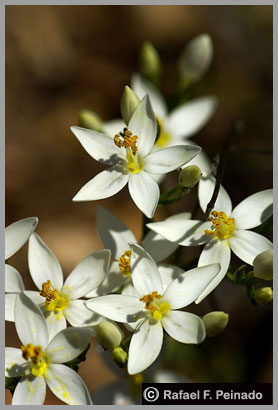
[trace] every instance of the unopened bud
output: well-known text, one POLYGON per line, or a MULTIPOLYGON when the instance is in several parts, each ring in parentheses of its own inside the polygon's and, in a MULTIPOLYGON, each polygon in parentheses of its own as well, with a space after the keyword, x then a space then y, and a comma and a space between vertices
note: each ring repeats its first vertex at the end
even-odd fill
POLYGON ((126 85, 121 99, 120 106, 122 117, 127 126, 129 122, 140 101, 139 97, 137 95, 132 89, 127 86, 126 85))
POLYGON ((161 63, 160 58, 158 53, 154 47, 151 43, 147 41, 143 45, 140 52, 139 61, 139 68, 141 73, 148 78, 152 80, 157 80, 161 72, 161 63))
POLYGON ((181 78, 190 81, 197 81, 204 75, 208 68, 211 62, 213 55, 213 47, 211 37, 207 34, 201 34, 191 40, 188 44, 184 49, 178 61, 178 67, 181 78))
POLYGON ((115 347, 112 351, 112 357, 115 362, 121 367, 123 367, 126 363, 128 359, 128 356, 126 351, 120 347, 115 347))
POLYGON ((262 287, 264 288, 259 288, 255 290, 254 294, 254 298, 258 305, 262 305, 270 303, 273 299, 273 292, 272 288, 268 287, 262 287))
POLYGON ((221 333, 226 327, 228 323, 229 319, 229 315, 226 313, 222 311, 212 311, 214 312, 210 312, 204 316, 203 317, 202 319, 204 323, 207 337, 212 337, 217 335, 221 333))
POLYGON ((103 123, 101 119, 95 112, 87 110, 81 110, 78 116, 78 120, 79 126, 89 129, 99 132, 103 132, 103 123))
POLYGON ((122 335, 120 331, 116 325, 111 322, 105 321, 104 321, 97 326, 96 331, 96 338, 98 342, 103 348, 112 349, 120 345, 120 344, 122 340, 122 335))
POLYGON ((194 165, 190 165, 182 169, 179 174, 179 185, 184 188, 190 189, 194 187, 195 184, 199 181, 202 174, 200 169, 198 166, 194 165))
POLYGON ((267 250, 257 255, 253 262, 254 272, 254 276, 257 278, 267 280, 272 280, 273 278, 273 250, 267 250))

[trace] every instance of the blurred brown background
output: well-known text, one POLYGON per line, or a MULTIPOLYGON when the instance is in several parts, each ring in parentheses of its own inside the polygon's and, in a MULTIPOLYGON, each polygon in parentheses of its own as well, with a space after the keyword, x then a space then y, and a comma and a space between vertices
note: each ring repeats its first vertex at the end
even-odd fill
MULTIPOLYGON (((24 217, 39 216, 37 232, 55 253, 67 275, 84 256, 102 247, 95 230, 95 213, 97 204, 102 204, 124 221, 140 240, 141 216, 125 189, 115 196, 106 200, 95 202, 74 203, 71 199, 86 182, 104 168, 87 154, 69 129, 70 125, 77 125, 78 110, 85 108, 98 112, 104 120, 120 117, 119 102, 124 86, 130 84, 131 74, 138 69, 138 53, 144 40, 150 40, 159 52, 164 65, 163 92, 166 97, 170 95, 176 80, 176 61, 186 43, 196 35, 207 32, 212 37, 214 48, 213 62, 206 76, 194 89, 194 97, 211 94, 219 97, 219 107, 214 117, 193 139, 203 147, 211 158, 219 151, 234 118, 241 118, 245 124, 245 131, 235 143, 242 151, 231 151, 223 183, 235 204, 256 191, 272 187, 272 6, 6 6, 6 225, 24 217)), ((176 369, 196 381, 255 382, 272 381, 272 323, 271 306, 256 308, 248 302, 244 289, 223 281, 214 293, 217 306, 230 314, 230 324, 223 334, 208 342, 202 350, 192 352, 183 345, 170 345, 163 366, 176 369), (177 352, 182 361, 175 362, 177 352)), ((92 391, 119 377, 103 363, 100 355, 93 347, 89 353, 87 362, 81 366, 80 373, 92 391)), ((27 245, 10 262, 22 273, 27 290, 34 287, 28 273, 27 245)), ((162 219, 166 214, 192 210, 196 197, 196 188, 181 203, 157 214, 162 219)), ((6 337, 8 346, 18 346, 14 326, 8 322, 6 337)), ((191 310, 202 315, 215 308, 205 301, 199 306, 191 310)), ((177 175, 173 172, 166 184, 168 188, 174 186, 177 175)), ((199 251, 195 248, 183 253, 185 259, 199 251)), ((49 394, 48 404, 62 403, 49 394)), ((7 392, 7 404, 11 396, 7 392)))

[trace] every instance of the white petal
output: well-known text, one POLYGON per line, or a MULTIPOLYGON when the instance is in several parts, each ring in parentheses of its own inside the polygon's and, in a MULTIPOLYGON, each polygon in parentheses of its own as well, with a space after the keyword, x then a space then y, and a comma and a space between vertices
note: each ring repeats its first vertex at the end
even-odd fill
POLYGON ((8 321, 13 322, 15 321, 14 314, 15 303, 17 294, 13 293, 9 293, 11 294, 5 294, 5 320, 8 321))
POLYGON ((176 242, 183 246, 194 246, 202 244, 210 240, 209 236, 205 234, 205 230, 210 228, 212 222, 204 222, 193 220, 189 220, 190 214, 186 213, 179 213, 181 214, 174 215, 168 218, 164 222, 151 223, 147 224, 147 227, 157 233, 169 240, 169 241, 176 242))
POLYGON ((139 295, 143 296, 155 291, 159 292, 157 293, 161 295, 163 290, 161 277, 158 269, 154 261, 151 257, 143 248, 136 244, 132 244, 131 247, 132 251, 131 256, 131 265, 132 281, 139 295))
POLYGON ((131 281, 127 283, 127 284, 123 289, 121 293, 123 295, 133 296, 139 298, 140 298, 140 296, 137 291, 135 287, 133 285, 131 281))
POLYGON ((273 245, 268 239, 261 235, 257 233, 250 231, 240 230, 236 230, 232 236, 229 240, 231 249, 239 258, 248 264, 253 265, 253 261, 256 256, 260 253, 264 251, 273 249, 273 245))
POLYGON ((72 300, 69 307, 65 310, 65 314, 66 318, 71 325, 72 326, 76 327, 87 326, 94 326, 98 324, 103 321, 103 318, 97 314, 86 308, 84 304, 85 300, 72 300))
POLYGON ((120 191, 128 182, 128 176, 127 172, 125 168, 119 166, 115 166, 107 169, 101 172, 83 186, 75 196, 72 201, 87 201, 103 199, 114 195, 120 191))
POLYGON ((124 127, 127 127, 122 119, 114 119, 116 120, 112 120, 103 122, 102 126, 103 126, 104 133, 111 137, 113 137, 121 131, 123 131, 124 127))
POLYGON ((273 189, 270 189, 258 192, 248 197, 235 207, 232 213, 232 217, 235 218, 236 224, 236 229, 250 229, 255 227, 265 222, 268 218, 272 216, 273 212, 273 189))
POLYGON ((166 259, 167 258, 178 248, 179 244, 174 242, 171 242, 167 240, 160 235, 159 235, 152 231, 149 231, 142 241, 141 245, 151 256, 154 260, 155 262, 159 262, 166 259))
POLYGON ((149 173, 160 174, 167 173, 173 171, 190 161, 200 152, 201 148, 196 145, 178 145, 170 147, 151 153, 145 159, 144 166, 144 170, 149 173))
MULTIPOLYGON (((195 156, 192 160, 185 164, 185 165, 181 167, 184 168, 188 166, 195 165, 199 167, 202 173, 202 177, 200 178, 205 178, 211 174, 211 170, 212 166, 210 161, 207 155, 203 149, 199 152, 199 154, 195 156)), ((189 140, 184 141, 188 144, 194 144, 194 142, 190 140, 189 140)))
POLYGON ((104 279, 108 269, 111 254, 110 250, 106 249, 104 250, 100 250, 92 253, 79 262, 79 263, 67 278, 64 284, 63 290, 69 288, 71 299, 77 299, 84 296, 87 293, 97 288, 97 287, 102 281, 104 279))
POLYGON ((174 281, 170 283, 165 292, 163 296, 163 300, 167 301, 170 305, 172 309, 179 309, 186 306, 190 304, 197 299, 212 281, 216 277, 220 270, 220 266, 217 262, 206 266, 196 268, 183 273, 178 276, 174 281))
POLYGON ((131 342, 129 347, 128 372, 130 374, 135 374, 141 372, 147 368, 153 363, 160 353, 163 341, 163 330, 160 321, 151 320, 151 321, 147 320, 137 327, 132 337, 131 342))
POLYGON ((85 302, 85 306, 89 309, 103 316, 115 321, 124 323, 133 322, 137 320, 134 315, 144 310, 145 304, 136 297, 120 295, 107 295, 94 298, 85 302))
MULTIPOLYGON (((206 212, 207 205, 210 201, 212 197, 215 185, 215 178, 212 176, 208 176, 210 177, 200 179, 199 184, 198 193, 200 206, 204 213, 206 212)), ((227 192, 221 184, 221 186, 213 209, 217 211, 221 211, 225 212, 227 216, 231 216, 232 206, 231 200, 227 192)))
POLYGON ((48 334, 46 322, 44 317, 40 309, 25 294, 22 293, 17 295, 15 306, 15 324, 18 336, 21 341, 23 345, 27 345, 28 343, 32 343, 34 345, 40 345, 43 349, 47 346, 48 342, 48 334))
POLYGON ((12 401, 12 405, 41 405, 44 403, 46 392, 46 385, 44 377, 33 377, 31 374, 29 377, 23 376, 19 381, 14 392, 12 401))
POLYGON ((109 271, 105 278, 97 288, 84 296, 87 298, 90 298, 105 295, 111 294, 113 293, 123 286, 124 284, 129 278, 122 273, 119 268, 119 262, 114 260, 111 264, 109 271))
POLYGON ((8 377, 17 377, 23 374, 27 367, 29 367, 29 363, 23 358, 21 349, 10 347, 6 347, 5 350, 5 376, 8 377))
POLYGON ((70 327, 59 332, 50 342, 47 348, 47 352, 51 358, 51 362, 56 363, 64 363, 72 360, 76 358, 79 354, 83 352, 89 343, 92 335, 90 329, 85 327, 70 327))
POLYGON ((49 340, 52 340, 57 334, 58 333, 63 330, 67 327, 66 319, 64 313, 65 312, 59 311, 61 312, 51 311, 46 311, 43 309, 45 315, 49 336, 49 340))
POLYGON ((184 270, 176 266, 165 264, 160 264, 156 267, 158 267, 161 277, 163 285, 163 292, 165 291, 169 284, 181 274, 184 273, 184 270))
POLYGON ((71 127, 71 131, 72 131, 88 154, 96 160, 104 164, 113 166, 116 165, 124 164, 125 160, 124 154, 124 150, 122 150, 114 144, 114 139, 109 136, 102 133, 96 131, 78 127, 71 127))
POLYGON ((31 218, 26 218, 13 223, 5 228, 5 261, 13 255, 25 244, 36 227, 38 222, 38 218, 34 217, 29 217, 31 218))
POLYGON ((199 98, 184 104, 180 106, 171 112, 168 116, 166 126, 170 133, 176 136, 188 137, 196 133, 207 123, 214 113, 217 107, 217 99, 212 96, 208 96, 199 98))
POLYGON ((206 335, 204 324, 202 320, 197 316, 191 313, 180 311, 170 311, 162 318, 162 324, 167 333, 174 339, 182 343, 196 344, 200 343, 205 339, 206 335))
POLYGON ((25 290, 24 292, 34 303, 40 307, 44 306, 45 302, 45 298, 40 295, 38 291, 29 291, 25 290))
POLYGON ((86 386, 84 382, 80 376, 76 372, 70 368, 64 365, 60 364, 51 364, 47 370, 47 385, 56 396, 61 400, 70 405, 88 405, 93 404, 91 400, 90 395, 86 386))
POLYGON ((157 130, 157 124, 155 115, 148 95, 146 95, 141 101, 138 105, 133 114, 128 125, 128 129, 132 132, 132 134, 138 136, 137 145, 138 149, 138 153, 141 157, 145 157, 149 153, 153 146, 155 141, 157 130))
POLYGON ((147 217, 152 218, 156 209, 158 202, 160 193, 159 188, 157 184, 154 180, 149 174, 142 170, 136 174, 130 174, 128 187, 131 196, 133 200, 137 206, 147 217))
POLYGON ((223 241, 215 239, 210 241, 204 248, 199 258, 198 267, 205 266, 211 263, 221 263, 221 269, 216 277, 212 280, 204 291, 195 302, 197 304, 201 302, 211 291, 215 289, 225 276, 227 272, 230 263, 231 253, 228 241, 223 241))
POLYGON ((157 88, 156 88, 148 81, 138 74, 133 74, 131 81, 131 87, 135 92, 141 100, 147 93, 150 96, 151 103, 156 115, 162 119, 166 118, 167 110, 167 106, 162 95, 160 93, 157 88))
POLYGON ((96 214, 96 226, 98 234, 103 244, 104 248, 110 249, 114 258, 119 259, 125 251, 129 249, 128 242, 137 242, 133 234, 121 220, 104 207, 98 206, 96 214))
POLYGON ((24 289, 24 285, 21 276, 17 270, 11 266, 7 264, 5 264, 5 292, 16 293, 22 292, 24 289))
POLYGON ((38 289, 42 289, 42 284, 48 280, 50 280, 52 286, 58 290, 61 290, 63 283, 63 275, 61 267, 56 257, 53 253, 42 240, 37 234, 32 234, 29 241, 29 249, 28 256, 29 268, 31 276, 38 289))

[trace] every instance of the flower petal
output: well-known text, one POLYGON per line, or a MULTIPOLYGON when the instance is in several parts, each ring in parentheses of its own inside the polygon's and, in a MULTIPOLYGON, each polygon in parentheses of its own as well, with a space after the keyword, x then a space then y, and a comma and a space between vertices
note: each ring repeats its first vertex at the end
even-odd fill
POLYGON ((110 260, 111 252, 109 249, 103 249, 92 253, 83 259, 78 264, 75 268, 70 274, 67 278, 64 284, 64 289, 69 288, 70 290, 70 299, 77 299, 84 296, 87 293, 97 288, 104 278, 108 270, 110 260))
POLYGON ((167 264, 160 264, 157 266, 160 273, 163 285, 163 292, 165 291, 169 284, 181 274, 184 273, 184 270, 176 266, 167 264))
POLYGON ((215 239, 210 241, 204 248, 199 258, 198 267, 204 267, 210 263, 221 263, 221 268, 218 274, 209 284, 202 294, 196 299, 195 303, 197 304, 201 302, 211 291, 215 289, 218 284, 222 281, 226 274, 230 263, 231 253, 228 241, 223 241, 215 239))
POLYGON ((173 311, 171 310, 163 317, 162 322, 163 327, 168 334, 174 339, 182 343, 196 344, 200 343, 205 339, 206 335, 205 327, 203 321, 196 315, 191 313, 180 311, 173 311))
POLYGON ((106 165, 114 166, 115 165, 123 165, 125 161, 124 150, 119 149, 114 142, 114 139, 109 136, 102 133, 96 131, 74 126, 71 130, 77 138, 83 147, 91 157, 100 162, 106 165))
POLYGON ((47 311, 43 309, 45 316, 46 321, 49 335, 49 341, 53 339, 60 331, 64 330, 67 326, 66 319, 64 313, 65 312, 59 311, 61 312, 51 311, 47 311))
POLYGON ((94 326, 102 322, 104 318, 86 308, 84 304, 85 300, 72 300, 69 307, 65 310, 65 316, 68 321, 71 325, 72 326, 76 327, 89 326, 94 326))
POLYGON ((193 159, 201 150, 200 146, 194 145, 178 145, 170 147, 151 153, 145 159, 144 166, 144 170, 149 173, 162 174, 170 172, 175 170, 193 159))
POLYGON ((167 301, 170 305, 172 309, 179 309, 184 307, 190 304, 197 299, 212 281, 218 274, 220 270, 220 265, 217 263, 213 263, 205 266, 196 268, 183 273, 178 275, 178 276, 174 281, 170 283, 165 292, 163 296, 163 301, 167 301))
POLYGON ((184 104, 173 110, 168 116, 167 121, 165 125, 169 132, 175 136, 179 136, 188 137, 198 132, 209 120, 212 116, 216 110, 218 103, 217 99, 212 96, 208 96, 199 98, 184 104))
POLYGON ((142 239, 141 245, 151 256, 154 260, 155 262, 159 262, 166 259, 167 258, 178 248, 179 244, 175 242, 171 242, 167 240, 160 235, 152 231, 149 231, 146 236, 142 239))
MULTIPOLYGON (((208 177, 200 179, 199 184, 198 193, 200 206, 204 213, 206 212, 206 208, 212 197, 215 185, 215 179, 212 175, 208 177)), ((232 205, 231 200, 227 192, 221 184, 219 191, 213 210, 220 211, 226 212, 227 216, 230 216, 232 211, 232 205)))
POLYGON ((29 366, 29 363, 23 358, 21 349, 16 348, 12 347, 6 347, 5 350, 5 376, 8 377, 17 377, 22 375, 29 366))
POLYGON ((95 298, 89 300, 84 303, 87 308, 103 316, 115 321, 125 323, 131 322, 135 322, 138 318, 134 318, 134 315, 144 310, 144 303, 140 301, 136 297, 121 295, 108 295, 106 296, 102 296, 95 298))
POLYGON ((63 275, 61 267, 56 257, 53 253, 42 240, 38 235, 34 233, 30 236, 29 245, 28 260, 30 273, 33 280, 38 289, 42 289, 42 284, 48 280, 50 280, 53 287, 57 289, 58 291, 61 290, 63 283, 63 275))
POLYGON ((103 244, 104 248, 110 249, 114 258, 119 259, 125 251, 129 249, 128 242, 137 242, 133 234, 122 221, 113 214, 108 210, 102 206, 98 206, 96 214, 96 226, 98 234, 103 244))
POLYGON ((34 303, 40 307, 43 307, 45 303, 45 298, 40 295, 38 291, 31 291, 25 290, 24 292, 34 303))
POLYGON ((124 167, 117 166, 111 167, 101 172, 83 186, 75 196, 72 201, 87 201, 103 199, 114 195, 120 191, 128 182, 128 176, 127 172, 124 167))
POLYGON ((22 292, 24 289, 24 285, 20 274, 16 269, 11 266, 7 264, 5 264, 5 292, 16 293, 22 292))
POLYGON ((90 341, 92 334, 90 328, 82 327, 69 327, 59 332, 50 342, 47 348, 47 352, 51 358, 51 362, 56 363, 64 363, 72 360, 76 358, 79 354, 83 352, 88 345, 90 341))
MULTIPOLYGON (((204 179, 210 175, 211 173, 212 164, 211 163, 207 155, 203 149, 199 152, 199 154, 195 156, 192 160, 185 164, 185 165, 181 167, 184 168, 188 166, 195 165, 199 167, 202 173, 202 177, 200 178, 204 178, 204 179)), ((194 142, 190 140, 186 140, 186 143, 189 144, 194 144, 194 142)))
POLYGON ((157 124, 155 115, 148 95, 146 95, 141 101, 138 105, 133 114, 128 125, 128 130, 132 132, 133 134, 138 136, 137 145, 138 149, 138 153, 141 157, 145 157, 149 153, 153 146, 155 141, 157 130, 157 124))
POLYGON ((47 384, 53 393, 57 397, 64 402, 70 405, 88 405, 93 404, 90 395, 86 386, 84 382, 80 376, 76 372, 70 368, 64 365, 60 364, 51 364, 47 370, 47 384))
POLYGON ((124 127, 126 127, 126 125, 122 119, 114 119, 116 120, 112 120, 103 122, 102 126, 103 126, 104 133, 111 137, 113 137, 121 131, 123 131, 124 127))
POLYGON ((131 254, 131 267, 132 281, 139 295, 143 296, 155 291, 159 292, 157 293, 161 295, 163 290, 161 277, 158 269, 154 261, 148 253, 140 246, 136 244, 131 244, 132 253, 131 254))
POLYGON ((14 392, 12 401, 12 405, 41 405, 44 403, 46 392, 46 385, 44 377, 34 377, 31 375, 25 376, 20 379, 16 387, 14 392))
POLYGON ((236 229, 251 229, 263 223, 272 216, 273 212, 273 189, 270 189, 258 192, 248 197, 235 207, 232 213, 232 217, 235 218, 236 224, 236 229))
POLYGON ((44 317, 39 307, 35 305, 33 301, 24 294, 22 293, 17 295, 14 312, 15 314, 15 325, 19 339, 20 339, 23 345, 27 345, 29 343, 36 345, 40 345, 43 349, 47 346, 48 342, 48 336, 47 325, 44 317))
POLYGON ((131 196, 133 200, 137 206, 147 217, 152 218, 156 209, 158 202, 160 193, 159 188, 157 184, 154 180, 149 174, 142 170, 136 174, 130 174, 128 187, 131 196))
POLYGON ((18 221, 13 223, 5 228, 5 260, 6 260, 16 253, 27 241, 35 229, 38 223, 38 217, 30 217, 18 221))
POLYGON ((261 235, 257 233, 251 231, 241 230, 236 230, 232 236, 229 240, 231 249, 238 257, 249 265, 253 265, 254 258, 260 253, 264 251, 273 249, 273 244, 268 239, 261 235))
POLYGON ((129 356, 127 369, 129 374, 136 374, 148 368, 155 360, 158 356, 161 350, 163 341, 163 330, 160 321, 152 321, 148 320, 142 322, 136 329, 132 337, 129 348, 129 356))
POLYGON ((113 293, 123 286, 124 284, 128 279, 128 277, 124 275, 123 274, 119 269, 119 262, 114 260, 111 264, 108 274, 106 276, 99 286, 94 290, 85 295, 86 298, 90 298, 100 296, 111 294, 113 293))
POLYGON ((11 294, 5 294, 5 321, 15 322, 14 314, 15 304, 17 294, 13 293, 9 293, 11 294))
POLYGON ((181 214, 174 215, 168 218, 164 222, 151 223, 147 224, 147 227, 157 233, 169 240, 169 241, 176 242, 183 246, 194 246, 202 244, 210 240, 212 238, 205 234, 205 230, 210 228, 212 222, 204 222, 193 220, 189 220, 191 214, 187 213, 179 213, 181 214))

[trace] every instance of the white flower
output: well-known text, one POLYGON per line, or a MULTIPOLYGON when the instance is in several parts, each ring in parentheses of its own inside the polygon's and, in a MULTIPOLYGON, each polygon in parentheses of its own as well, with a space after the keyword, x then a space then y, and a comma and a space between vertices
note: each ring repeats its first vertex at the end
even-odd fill
POLYGON ((173 338, 183 343, 201 343, 205 337, 205 330, 202 320, 196 315, 186 312, 176 310, 184 307, 195 301, 218 273, 220 268, 220 264, 214 264, 184 272, 171 282, 164 292, 160 274, 154 261, 143 248, 136 244, 130 244, 132 251, 131 257, 132 279, 135 288, 139 296, 115 295, 100 296, 85 302, 86 306, 93 311, 113 320, 135 326, 135 330, 130 343, 129 349, 128 370, 129 374, 139 373, 151 365, 158 356, 162 346, 163 338, 163 328, 173 338))
MULTIPOLYGON (((250 196, 237 205, 233 211, 231 200, 226 190, 222 187, 219 192, 218 197, 211 215, 211 221, 205 222, 194 220, 186 220, 181 213, 171 217, 162 222, 152 223, 147 225, 150 229, 171 241, 179 242, 181 246, 194 246, 206 243, 199 259, 198 266, 203 266, 208 263, 217 262, 221 263, 221 270, 216 278, 211 282, 207 288, 197 300, 196 303, 201 301, 219 284, 226 274, 229 266, 232 251, 243 261, 251 266, 256 255, 273 247, 272 243, 266 238, 259 234, 248 230, 261 224, 269 218, 272 214, 273 190, 270 189, 256 193, 250 196)), ((211 181, 201 193, 200 198, 200 203, 201 207, 204 212, 213 192, 214 185, 211 181)))
POLYGON ((157 129, 155 116, 148 96, 145 96, 136 109, 128 125, 128 129, 123 136, 115 135, 114 140, 110 136, 90 130, 74 127, 71 128, 74 133, 84 148, 94 159, 111 167, 99 174, 87 183, 77 194, 73 199, 75 201, 82 201, 103 199, 111 196, 117 193, 128 183, 129 192, 137 207, 148 217, 152 217, 155 211, 159 198, 159 188, 151 174, 162 174, 170 172, 185 164, 200 152, 200 147, 186 145, 171 147, 156 152, 150 153, 155 141, 157 129))
POLYGON ((73 369, 61 364, 74 359, 85 349, 89 342, 92 335, 90 328, 69 328, 65 329, 59 333, 49 342, 49 338, 46 321, 40 309, 25 295, 22 293, 17 296, 15 308, 15 324, 18 336, 22 344, 21 349, 11 347, 5 349, 5 377, 21 377, 14 391, 12 402, 13 405, 40 405, 44 402, 46 391, 46 384, 57 397, 68 404, 92 404, 90 395, 85 384, 79 375, 73 369))

